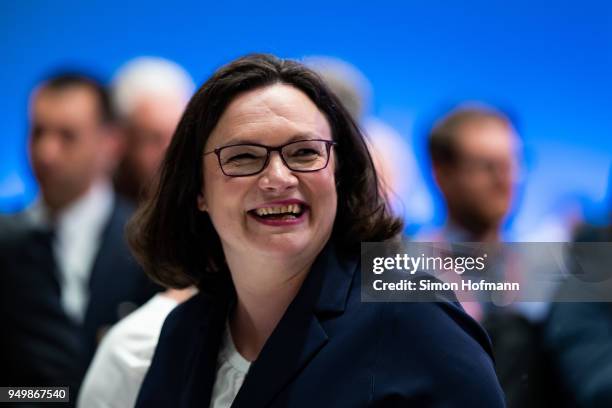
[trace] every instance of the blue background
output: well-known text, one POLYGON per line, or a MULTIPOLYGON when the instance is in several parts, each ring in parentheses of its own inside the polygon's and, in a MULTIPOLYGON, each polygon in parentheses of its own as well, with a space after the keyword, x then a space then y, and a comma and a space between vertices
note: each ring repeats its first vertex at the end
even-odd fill
MULTIPOLYGON (((25 155, 28 94, 37 81, 51 70, 63 67, 77 67, 93 72, 106 81, 125 60, 142 55, 158 55, 182 64, 200 85, 217 66, 247 52, 271 52, 283 57, 299 58, 311 55, 328 55, 341 58, 357 66, 371 81, 374 93, 370 113, 393 126, 412 144, 425 180, 431 183, 424 147, 425 132, 432 118, 446 106, 464 100, 482 100, 512 111, 526 147, 527 180, 517 201, 513 227, 517 230, 528 230, 554 211, 563 211, 567 203, 578 202, 592 221, 602 221, 612 150, 612 7, 608 1, 554 2, 513 1, 406 2, 402 5, 381 1, 360 5, 355 2, 194 2, 124 1, 108 0, 103 2, 65 1, 0 1, 0 142, 0 211, 17 211, 31 202, 37 193, 25 155)), ((439 224, 444 216, 436 191, 432 188, 436 210, 430 222, 439 224)))

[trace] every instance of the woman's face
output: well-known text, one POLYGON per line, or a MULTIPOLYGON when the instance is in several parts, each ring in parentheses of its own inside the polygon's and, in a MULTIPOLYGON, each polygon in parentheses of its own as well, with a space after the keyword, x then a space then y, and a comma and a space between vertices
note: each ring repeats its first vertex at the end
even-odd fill
MULTIPOLYGON (((204 156, 204 185, 198 200, 198 208, 209 213, 213 224, 220 237, 226 257, 237 256, 245 260, 250 256, 263 256, 289 260, 302 259, 314 259, 330 237, 336 213, 337 199, 335 180, 335 161, 332 149, 327 167, 318 171, 306 173, 291 171, 282 161, 279 152, 271 152, 268 164, 260 174, 243 177, 224 176, 215 153, 204 156), (287 214, 292 211, 299 215, 287 214), (285 214, 274 214, 280 211, 285 214)), ((229 104, 207 141, 204 151, 238 143, 254 143, 270 146, 279 146, 294 140, 315 139, 332 140, 330 126, 325 116, 303 92, 289 85, 276 84, 240 94, 229 104)))

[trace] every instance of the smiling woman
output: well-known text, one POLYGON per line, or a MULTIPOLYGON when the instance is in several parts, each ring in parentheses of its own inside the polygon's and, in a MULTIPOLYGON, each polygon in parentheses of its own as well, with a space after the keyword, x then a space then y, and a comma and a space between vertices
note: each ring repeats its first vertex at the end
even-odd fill
POLYGON ((253 285, 260 285, 262 270, 276 274, 276 267, 283 271, 279 277, 285 279, 295 277, 301 281, 331 235, 336 214, 337 200, 335 177, 335 159, 329 155, 333 141, 330 127, 324 115, 306 95, 295 87, 284 84, 275 84, 245 92, 234 99, 227 107, 205 145, 205 149, 217 149, 219 163, 210 156, 205 159, 203 189, 198 197, 199 209, 208 213, 221 240, 226 261, 235 278, 237 274, 245 275, 237 281, 252 280, 253 285), (234 144, 235 134, 242 140, 260 145, 234 144), (297 218, 293 213, 294 204, 299 211, 297 218), (290 204, 293 214, 288 214, 290 204), (277 148, 266 147, 265 143, 277 148))
POLYGON ((396 238, 402 223, 389 214, 386 198, 379 194, 377 177, 363 137, 336 97, 325 87, 319 77, 299 63, 265 55, 251 55, 239 59, 218 70, 192 98, 177 129, 163 163, 158 189, 128 227, 133 249, 153 280, 170 287, 197 285, 201 293, 175 310, 166 320, 152 364, 140 392, 137 407, 198 406, 233 407, 393 406, 413 403, 419 406, 503 406, 503 399, 494 372, 487 335, 454 303, 408 304, 361 303, 360 294, 359 254, 361 241, 382 241, 396 238))

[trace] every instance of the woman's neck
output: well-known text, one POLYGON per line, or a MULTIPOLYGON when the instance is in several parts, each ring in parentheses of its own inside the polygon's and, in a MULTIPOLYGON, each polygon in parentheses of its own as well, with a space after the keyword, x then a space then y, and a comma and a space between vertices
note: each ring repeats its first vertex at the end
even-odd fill
POLYGON ((249 361, 255 361, 265 343, 281 319, 290 303, 293 301, 310 269, 312 262, 286 261, 272 261, 268 258, 265 263, 249 262, 240 261, 227 256, 227 261, 230 268, 237 296, 236 306, 230 316, 229 322, 233 340, 238 352, 249 361))

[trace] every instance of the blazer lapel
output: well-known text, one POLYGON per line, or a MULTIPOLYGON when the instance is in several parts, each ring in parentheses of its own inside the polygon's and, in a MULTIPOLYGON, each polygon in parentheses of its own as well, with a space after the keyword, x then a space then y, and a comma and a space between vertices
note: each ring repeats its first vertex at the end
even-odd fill
POLYGON ((319 256, 297 295, 262 350, 257 360, 253 362, 242 386, 234 402, 232 407, 263 407, 269 404, 278 393, 293 380, 327 343, 328 339, 327 333, 321 324, 321 320, 334 314, 341 314, 344 310, 356 263, 342 264, 336 255, 333 245, 329 244, 319 256))
POLYGON ((196 329, 190 352, 190 360, 185 373, 185 386, 180 397, 180 407, 209 407, 216 375, 217 360, 222 337, 229 308, 233 302, 231 293, 226 296, 215 297, 203 295, 201 323, 196 329))
POLYGON ((286 315, 292 319, 283 319, 264 347, 259 357, 252 365, 234 402, 232 407, 265 407, 288 382, 315 356, 328 340, 327 335, 316 317, 302 309, 295 309, 286 315))

